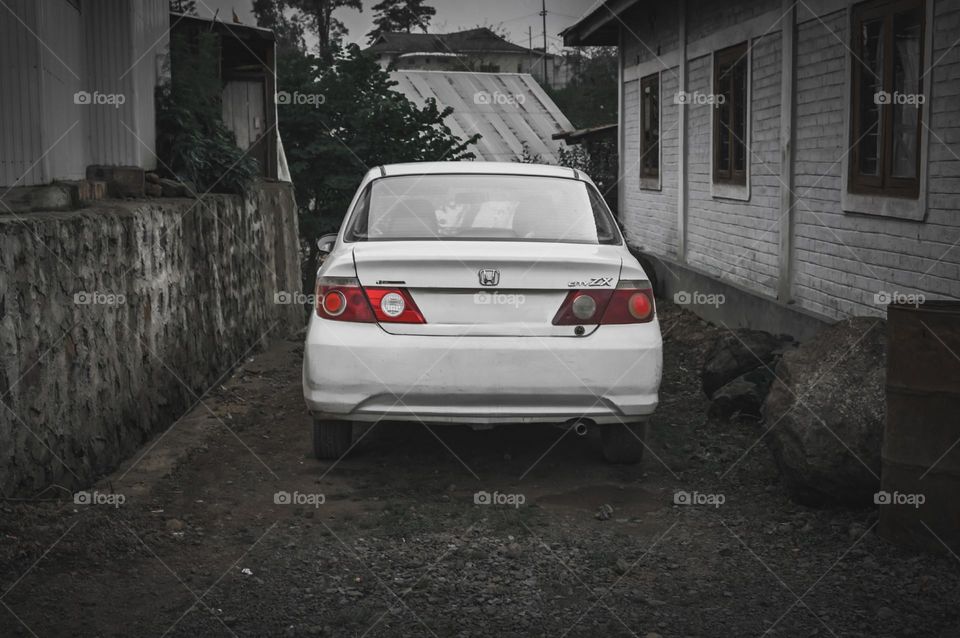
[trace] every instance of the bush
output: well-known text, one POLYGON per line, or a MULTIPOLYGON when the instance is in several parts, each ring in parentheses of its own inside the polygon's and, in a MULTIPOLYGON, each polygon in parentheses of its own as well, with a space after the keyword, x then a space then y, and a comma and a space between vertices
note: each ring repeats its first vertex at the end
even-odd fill
POLYGON ((219 76, 220 49, 217 34, 199 34, 197 41, 192 42, 180 34, 171 37, 170 54, 170 79, 158 89, 157 110, 157 150, 161 165, 170 178, 194 183, 199 192, 243 193, 258 173, 258 165, 255 159, 237 147, 235 137, 222 120, 222 86, 219 76))

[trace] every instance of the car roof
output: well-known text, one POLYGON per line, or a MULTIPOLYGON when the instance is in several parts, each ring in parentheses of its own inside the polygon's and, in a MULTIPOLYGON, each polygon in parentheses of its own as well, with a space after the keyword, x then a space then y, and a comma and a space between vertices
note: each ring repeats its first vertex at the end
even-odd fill
POLYGON ((521 175, 586 179, 585 175, 571 168, 549 165, 512 162, 460 161, 449 162, 427 162, 392 164, 380 167, 381 177, 409 175, 448 174, 494 174, 521 175))

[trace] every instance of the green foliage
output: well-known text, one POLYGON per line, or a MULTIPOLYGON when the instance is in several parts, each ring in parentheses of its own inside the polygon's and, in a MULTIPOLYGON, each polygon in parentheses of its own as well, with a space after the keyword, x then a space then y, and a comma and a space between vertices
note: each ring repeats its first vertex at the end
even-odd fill
POLYGON ((233 134, 222 121, 222 87, 219 77, 219 43, 216 34, 205 33, 192 42, 180 34, 171 37, 170 54, 170 80, 158 89, 157 104, 157 153, 165 169, 171 173, 170 177, 191 182, 202 192, 242 193, 258 173, 257 161, 238 148, 233 134))
POLYGON ((336 55, 347 32, 347 28, 343 22, 334 16, 334 12, 343 9, 353 9, 362 12, 361 0, 287 0, 286 4, 301 13, 305 24, 318 38, 317 52, 320 58, 328 64, 332 62, 336 55))
POLYGON ((436 9, 430 6, 424 5, 424 0, 382 0, 372 8, 376 12, 373 21, 375 28, 367 34, 371 44, 385 32, 411 32, 414 28, 418 28, 427 33, 431 18, 436 14, 436 9))
POLYGON ((569 84, 561 89, 544 88, 576 128, 587 128, 616 122, 617 118, 618 79, 617 72, 617 49, 609 47, 594 47, 585 50, 565 54, 568 63, 575 68, 574 76, 569 84))
POLYGON ((578 170, 588 175, 593 179, 608 205, 615 213, 618 209, 617 196, 617 189, 618 157, 616 139, 612 137, 592 140, 583 144, 561 148, 559 152, 559 165, 564 166, 578 170))
POLYGON ((303 16, 293 10, 293 4, 291 0, 253 0, 253 12, 259 26, 273 30, 276 39, 278 52, 283 53, 291 51, 302 51, 306 48, 304 35, 305 31, 303 16))
POLYGON ((516 163, 539 164, 543 164, 544 162, 542 155, 537 153, 533 153, 529 147, 528 143, 522 142, 522 148, 521 157, 514 160, 516 163))
POLYGON ((301 237, 311 244, 320 235, 337 229, 363 176, 369 168, 388 163, 474 159, 468 147, 479 139, 479 134, 462 141, 443 122, 453 109, 441 110, 433 100, 420 108, 392 88, 397 83, 355 45, 339 50, 331 67, 312 55, 288 53, 279 60, 279 89, 292 94, 315 96, 312 100, 278 106, 281 134, 301 210, 301 237))

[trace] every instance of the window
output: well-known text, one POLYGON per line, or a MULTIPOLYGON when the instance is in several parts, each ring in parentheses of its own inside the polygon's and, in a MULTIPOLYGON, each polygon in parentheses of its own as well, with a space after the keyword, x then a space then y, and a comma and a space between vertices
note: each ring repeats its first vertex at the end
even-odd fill
POLYGON ((642 78, 640 82, 640 122, 640 156, 641 178, 650 178, 655 181, 659 176, 660 153, 659 144, 660 127, 659 122, 660 82, 659 73, 642 78))
POLYGON ((849 168, 849 191, 858 193, 910 198, 918 198, 919 192, 921 113, 925 98, 922 87, 924 0, 883 0, 856 5, 852 14, 852 32, 851 149, 849 168))
POLYGON ((746 42, 715 52, 714 57, 712 105, 714 109, 713 122, 713 182, 737 185, 746 185, 747 156, 748 62, 748 51, 746 42))
POLYGON ((506 175, 461 174, 439 174, 385 177, 374 181, 355 207, 346 235, 346 241, 440 240, 447 241, 513 241, 603 244, 622 244, 615 221, 596 189, 582 181, 565 178, 506 175))

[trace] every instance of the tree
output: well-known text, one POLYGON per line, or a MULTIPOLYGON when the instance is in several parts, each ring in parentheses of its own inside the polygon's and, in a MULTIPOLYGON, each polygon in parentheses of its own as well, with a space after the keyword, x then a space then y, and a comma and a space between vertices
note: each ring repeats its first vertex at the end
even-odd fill
POLYGON ((373 44, 383 33, 392 32, 403 32, 410 33, 414 28, 418 28, 427 33, 431 18, 436 14, 436 9, 423 4, 425 0, 382 0, 372 8, 376 12, 373 20, 375 27, 372 31, 368 33, 369 42, 373 44))
POLYGON ((197 4, 196 0, 169 0, 169 10, 172 12, 193 15, 197 15, 197 4))
POLYGON ((320 59, 329 64, 333 59, 344 37, 348 32, 346 26, 332 14, 340 8, 348 8, 363 12, 361 0, 288 0, 288 5, 301 11, 308 27, 318 36, 318 55, 320 59))
POLYGON ((616 122, 617 114, 618 81, 617 68, 617 49, 613 47, 592 47, 584 50, 564 54, 567 63, 573 66, 575 70, 573 77, 567 86, 561 89, 555 89, 545 86, 545 90, 576 128, 587 128, 616 122))
POLYGON ((452 108, 440 109, 432 99, 420 108, 394 89, 396 82, 355 45, 337 51, 332 65, 327 65, 320 58, 305 54, 286 54, 279 61, 278 74, 279 86, 283 91, 322 98, 279 105, 279 124, 300 210, 300 234, 312 253, 304 276, 309 278, 316 257, 315 241, 320 235, 337 229, 362 178, 369 168, 388 163, 474 159, 468 148, 480 138, 479 134, 463 141, 443 122, 452 112, 452 108))
POLYGON ((277 44, 278 52, 282 53, 292 51, 304 51, 306 47, 304 37, 305 30, 302 15, 295 11, 290 0, 253 0, 253 12, 256 18, 258 26, 270 29, 274 32, 277 44))

